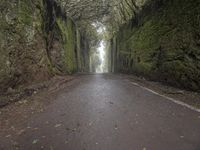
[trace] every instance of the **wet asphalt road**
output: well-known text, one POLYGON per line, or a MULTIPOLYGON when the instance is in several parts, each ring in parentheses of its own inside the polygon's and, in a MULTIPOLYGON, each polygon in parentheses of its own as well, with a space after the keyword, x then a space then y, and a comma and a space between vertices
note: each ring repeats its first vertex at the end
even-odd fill
MULTIPOLYGON (((46 107, 44 112, 31 116, 26 120, 21 123, 21 126, 27 130, 24 133, 18 136, 14 136, 11 142, 16 141, 14 146, 16 149, 27 150, 38 150, 42 149, 49 150, 200 150, 200 113, 194 111, 172 102, 166 99, 156 95, 146 90, 136 86, 122 76, 116 75, 84 75, 73 81, 70 82, 71 86, 59 91, 53 101, 46 107)), ((0 149, 14 149, 8 138, 1 137, 0 149)))

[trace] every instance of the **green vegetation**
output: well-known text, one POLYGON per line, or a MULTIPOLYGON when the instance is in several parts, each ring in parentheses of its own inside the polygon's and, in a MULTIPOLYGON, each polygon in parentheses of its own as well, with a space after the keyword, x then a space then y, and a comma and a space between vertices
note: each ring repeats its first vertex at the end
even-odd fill
POLYGON ((199 90, 200 84, 200 50, 200 2, 197 0, 176 0, 172 1, 164 0, 125 0, 93 1, 84 0, 75 2, 71 0, 60 0, 56 1, 48 0, 14 0, 10 1, 2 0, 0 4, 0 45, 0 89, 6 89, 10 87, 14 88, 18 85, 43 81, 55 74, 70 74, 78 71, 83 72, 89 70, 90 60, 98 64, 96 57, 90 58, 89 55, 93 55, 98 44, 101 39, 106 39, 106 42, 112 38, 111 43, 107 45, 106 49, 111 49, 111 52, 106 50, 112 61, 106 60, 112 71, 120 71, 133 73, 169 83, 178 86, 188 88, 194 90, 199 90), (97 30, 99 25, 106 25, 106 32, 102 37, 98 35, 97 30), (66 16, 66 14, 70 15, 72 19, 66 16), (93 26, 96 22, 97 27, 93 26), (72 20, 76 20, 76 24, 72 20))
POLYGON ((58 18, 57 17, 56 22, 60 31, 60 32, 62 38, 62 42, 64 50, 64 54, 62 59, 63 61, 63 67, 65 72, 70 74, 76 71, 77 71, 76 58, 75 54, 76 46, 76 30, 75 25, 70 19, 64 20, 60 19, 62 18, 58 18))
POLYGON ((184 0, 182 1, 176 0, 172 2, 163 0, 163 4, 158 7, 154 7, 156 3, 151 3, 143 9, 140 13, 141 17, 138 24, 131 24, 135 21, 133 20, 128 23, 122 26, 117 36, 118 48, 118 71, 128 72, 143 75, 150 78, 162 81, 181 87, 188 88, 192 90, 199 90, 200 84, 199 78, 200 78, 200 31, 200 5, 199 1, 195 0, 190 1, 184 0))
POLYGON ((61 8, 55 3, 49 0, 19 0, 14 0, 10 1, 4 0, 0 4, 0 43, 1 44, 0 51, 0 92, 5 91, 8 87, 15 88, 21 85, 25 85, 40 82, 48 79, 57 73, 61 74, 65 73, 70 74, 76 72, 87 65, 89 69, 89 63, 79 66, 78 62, 86 58, 87 52, 83 55, 81 47, 84 47, 82 43, 86 43, 83 35, 79 32, 74 22, 64 14, 61 8))

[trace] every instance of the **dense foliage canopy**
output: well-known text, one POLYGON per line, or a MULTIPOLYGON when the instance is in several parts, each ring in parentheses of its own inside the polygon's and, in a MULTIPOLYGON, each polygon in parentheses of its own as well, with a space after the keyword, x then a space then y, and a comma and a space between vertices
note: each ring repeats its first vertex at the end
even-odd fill
POLYGON ((57 0, 62 7, 65 11, 67 15, 71 17, 82 29, 85 28, 91 28, 92 23, 97 22, 101 22, 107 26, 109 25, 114 30, 115 30, 122 24, 123 24, 136 15, 136 14, 140 9, 140 7, 148 0, 57 0))

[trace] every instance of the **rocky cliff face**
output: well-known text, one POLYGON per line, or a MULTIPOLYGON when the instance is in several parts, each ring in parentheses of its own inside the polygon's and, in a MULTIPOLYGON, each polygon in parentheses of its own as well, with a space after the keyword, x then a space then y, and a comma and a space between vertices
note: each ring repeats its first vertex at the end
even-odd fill
POLYGON ((200 1, 196 0, 157 0, 147 4, 139 14, 132 20, 121 28, 116 38, 112 43, 118 43, 113 45, 117 48, 112 49, 117 53, 115 58, 115 69, 116 71, 133 73, 145 76, 151 79, 154 79, 166 82, 173 85, 186 88, 193 90, 200 90, 200 17, 200 1))
POLYGON ((85 56, 82 55, 81 43, 85 43, 87 41, 81 41, 85 35, 81 35, 73 21, 65 15, 56 3, 52 0, 2 0, 0 4, 0 46, 0 91, 4 91, 7 87, 14 87, 17 85, 32 83, 47 79, 56 73, 72 73, 82 69, 83 67, 87 68, 90 63, 79 66, 82 62, 85 56))

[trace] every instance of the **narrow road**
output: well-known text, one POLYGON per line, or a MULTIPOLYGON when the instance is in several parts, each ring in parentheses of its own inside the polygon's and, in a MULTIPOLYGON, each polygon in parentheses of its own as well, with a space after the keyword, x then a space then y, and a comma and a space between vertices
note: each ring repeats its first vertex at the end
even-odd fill
MULTIPOLYGON (((46 107, 43 112, 32 115, 28 118, 23 120, 17 125, 23 129, 19 135, 9 135, 8 131, 0 132, 0 150, 7 150, 15 149, 26 150, 38 150, 42 149, 49 150, 200 150, 200 113, 175 103, 148 91, 133 84, 122 76, 109 74, 107 75, 83 75, 71 82, 69 86, 59 91, 56 96, 46 107)), ((16 118, 10 118, 14 120, 16 118)))

